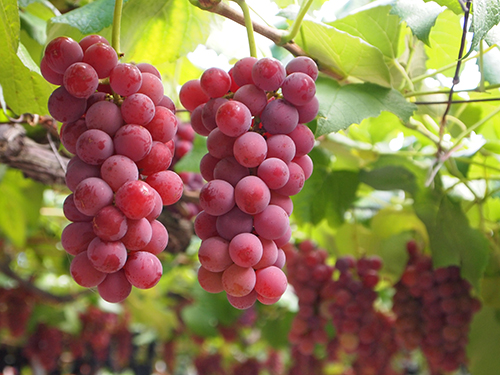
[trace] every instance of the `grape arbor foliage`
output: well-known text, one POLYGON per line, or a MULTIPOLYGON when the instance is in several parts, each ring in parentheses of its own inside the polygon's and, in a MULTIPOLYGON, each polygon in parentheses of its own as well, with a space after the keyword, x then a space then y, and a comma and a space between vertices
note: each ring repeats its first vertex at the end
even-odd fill
MULTIPOLYGON (((158 373, 239 374, 405 374, 498 374, 500 345, 500 139, 499 0, 349 0, 342 7, 322 0, 269 0, 278 18, 259 13, 259 2, 203 0, 127 1, 115 9, 115 0, 65 1, 0 0, 0 331, 0 366, 88 374, 98 370, 158 373), (64 252, 64 230, 69 223, 64 209, 66 197, 77 188, 65 176, 72 153, 60 135, 61 121, 70 121, 49 110, 51 93, 62 83, 46 81, 42 58, 49 42, 63 36, 79 41, 95 33, 108 40, 122 63, 146 63, 157 68, 166 94, 173 101, 157 112, 169 117, 175 103, 177 135, 171 138, 152 137, 170 146, 171 171, 177 184, 184 183, 184 193, 165 206, 155 225, 168 228, 168 248, 153 257, 164 273, 152 289, 134 288, 121 304, 106 303, 95 289, 81 288, 69 275, 73 257, 64 252), (302 188, 279 213, 290 218, 291 244, 281 244, 287 259, 279 278, 287 274, 289 287, 278 302, 268 296, 245 311, 234 308, 223 293, 208 294, 198 283, 199 250, 208 247, 199 225, 220 213, 213 211, 195 222, 196 213, 208 207, 203 157, 213 149, 207 129, 196 127, 197 105, 210 102, 186 99, 181 87, 210 71, 193 63, 189 56, 201 43, 228 59, 228 67, 248 56, 282 62, 284 68, 297 55, 307 56, 317 64, 319 77, 307 78, 317 97, 318 115, 297 129, 316 138, 309 156, 315 167, 302 188), (237 43, 246 47, 242 55, 213 39, 225 22, 249 31, 237 43), (373 361, 374 343, 384 348, 373 361)), ((141 122, 130 100, 137 91, 127 92, 112 84, 114 99, 127 123, 141 122)), ((274 87, 255 82, 275 107, 295 100, 282 82, 274 87)), ((245 116, 246 129, 259 117, 253 133, 268 139, 265 117, 253 106, 245 116), (261 118, 264 130, 257 130, 261 118)), ((228 108, 257 94, 231 87, 228 108)), ((251 226, 240 238, 241 247, 265 231, 251 226)), ((236 137, 242 133, 221 121, 217 129, 236 137)), ((265 173, 240 177, 250 186, 265 173)), ((237 258, 241 265, 258 268, 257 261, 237 258)), ((77 119, 85 112, 88 123, 96 115, 83 106, 77 119)), ((72 92, 87 98, 96 90, 94 85, 88 93, 72 92)), ((254 211, 255 201, 245 215, 260 215, 254 211)), ((233 191, 232 185, 210 182, 233 191)), ((146 183, 134 174, 135 184, 146 183)), ((152 167, 143 160, 140 169, 152 167)), ((92 151, 87 164, 95 163, 92 151)))

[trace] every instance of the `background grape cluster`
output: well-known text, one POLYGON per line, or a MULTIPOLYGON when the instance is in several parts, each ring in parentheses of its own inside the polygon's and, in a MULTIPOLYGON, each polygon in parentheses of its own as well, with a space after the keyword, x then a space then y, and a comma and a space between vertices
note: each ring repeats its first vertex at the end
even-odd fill
POLYGON ((70 273, 80 286, 96 287, 101 297, 110 302, 120 302, 128 296, 133 286, 143 289, 152 288, 162 276, 162 265, 157 256, 167 245, 169 236, 166 228, 157 219, 165 205, 172 205, 182 197, 183 181, 175 172, 168 170, 175 155, 175 137, 178 127, 174 104, 164 93, 160 72, 153 66, 144 62, 137 65, 119 62, 118 55, 105 38, 92 34, 78 42, 66 37, 56 38, 47 45, 41 65, 42 74, 50 82, 59 86, 51 95, 48 102, 49 111, 54 118, 63 123, 60 132, 61 142, 68 152, 74 155, 66 167, 66 183, 71 192, 64 203, 64 215, 72 222, 62 231, 61 242, 65 250, 74 257, 71 263, 70 273))
POLYGON ((313 165, 308 153, 312 150, 315 140, 312 131, 304 124, 314 119, 318 112, 315 83, 319 71, 314 61, 306 57, 295 58, 284 67, 277 59, 248 57, 239 60, 229 72, 216 68, 207 69, 198 80, 190 80, 181 87, 179 98, 184 107, 191 112, 191 125, 196 133, 207 137, 207 153, 200 162, 201 175, 207 182, 200 190, 200 211, 195 221, 195 231, 202 241, 198 254, 201 265, 198 274, 200 285, 211 293, 226 292, 230 303, 240 309, 250 308, 257 300, 267 305, 278 301, 286 289, 287 281, 282 269, 285 259, 282 248, 292 238, 289 220, 293 207, 290 197, 298 193, 312 173, 313 165))

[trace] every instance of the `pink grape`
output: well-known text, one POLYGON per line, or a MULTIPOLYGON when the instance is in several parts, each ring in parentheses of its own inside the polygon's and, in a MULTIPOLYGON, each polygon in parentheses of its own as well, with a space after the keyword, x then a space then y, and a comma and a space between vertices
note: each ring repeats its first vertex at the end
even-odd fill
POLYGON ((157 68, 153 65, 148 63, 140 63, 136 65, 139 70, 143 73, 149 73, 155 76, 159 79, 161 80, 162 78, 160 73, 157 68))
POLYGON ((144 126, 152 120, 155 114, 155 104, 149 97, 144 94, 140 93, 134 93, 126 98, 121 105, 121 111, 122 117, 125 123, 130 124, 140 125, 144 126))
POLYGON ((224 289, 228 295, 238 297, 242 297, 248 295, 254 288, 256 281, 256 274, 253 268, 249 267, 241 267, 235 264, 231 264, 223 273, 222 278, 222 282, 224 289))
POLYGON ((236 62, 232 69, 232 77, 234 81, 239 87, 243 86, 247 84, 254 84, 252 77, 252 69, 254 65, 258 60, 254 57, 245 57, 236 62))
POLYGON ((220 179, 228 182, 232 185, 235 186, 241 179, 250 174, 249 169, 241 165, 237 161, 234 157, 227 157, 217 162, 213 171, 213 175, 214 179, 220 179))
POLYGON ((256 271, 256 278, 255 289, 258 294, 266 298, 270 298, 271 299, 280 297, 285 291, 287 286, 287 280, 286 276, 280 268, 273 266, 268 266, 270 267, 263 268, 256 271))
POLYGON ((144 126, 151 134, 153 141, 157 141, 165 143, 173 139, 178 129, 178 122, 176 117, 172 111, 164 107, 157 106, 155 109, 155 113, 151 121, 144 125, 144 126))
POLYGON ((301 72, 309 75, 315 82, 318 75, 318 68, 315 62, 310 58, 306 56, 297 56, 288 63, 285 68, 287 75, 297 72, 301 72))
POLYGON ((71 154, 76 154, 76 144, 78 139, 80 135, 88 129, 85 119, 79 119, 73 122, 63 123, 60 130, 60 136, 61 142, 68 152, 73 153, 71 154))
POLYGON ((182 196, 184 186, 182 180, 177 173, 169 170, 164 171, 160 171, 148 176, 146 180, 147 183, 158 192, 162 199, 163 205, 171 205, 179 201, 182 196))
POLYGON ((149 243, 141 250, 149 252, 155 255, 157 255, 163 251, 167 246, 169 239, 168 231, 165 227, 161 222, 157 220, 153 220, 150 224, 151 224, 152 232, 151 241, 150 239, 149 243))
POLYGON ((163 98, 157 106, 165 107, 166 108, 170 110, 175 114, 176 112, 176 108, 174 102, 168 96, 164 95, 163 98))
POLYGON ((282 247, 288 243, 290 241, 292 233, 290 226, 289 226, 284 234, 280 237, 276 239, 274 239, 274 243, 275 242, 277 247, 282 247))
POLYGON ((314 120, 318 114, 319 110, 319 102, 316 96, 314 96, 308 103, 302 106, 296 106, 297 112, 298 110, 299 119, 299 123, 307 123, 314 120))
POLYGON ((194 230, 196 234, 201 240, 205 240, 211 237, 218 236, 216 225, 216 221, 218 220, 218 217, 209 214, 202 210, 196 217, 194 223, 194 230))
POLYGON ((298 164, 294 162, 290 162, 288 165, 290 173, 289 181, 281 188, 276 190, 277 193, 284 195, 290 196, 298 194, 302 189, 304 185, 305 179, 305 175, 302 169, 298 164))
POLYGON ((56 73, 63 74, 71 64, 82 61, 83 57, 83 51, 81 46, 74 40, 68 37, 58 37, 49 42, 45 49, 44 56, 49 67, 56 73))
POLYGON ((86 36, 80 40, 79 44, 84 52, 91 46, 97 43, 103 43, 109 45, 109 44, 108 40, 104 37, 96 34, 92 34, 87 36, 86 36))
POLYGON ((287 135, 295 142, 296 150, 295 157, 300 157, 305 155, 309 153, 313 149, 315 141, 314 135, 310 129, 310 128, 303 124, 298 124, 296 128, 291 132, 287 135))
POLYGON ((219 68, 208 68, 210 69, 205 70, 200 79, 200 85, 205 94, 212 98, 222 97, 229 91, 231 83, 231 79, 228 73, 223 70, 219 68))
POLYGON ((247 176, 239 181, 234 190, 234 199, 237 206, 244 212, 251 215, 254 215, 263 211, 268 206, 270 199, 270 190, 263 180, 256 176, 247 176))
POLYGON ((297 125, 299 118, 297 109, 294 106, 282 99, 277 99, 268 103, 261 115, 261 121, 265 129, 272 134, 287 134, 293 131, 297 125))
POLYGON ((279 89, 283 83, 286 76, 286 72, 284 67, 279 60, 272 58, 263 58, 254 63, 252 70, 252 79, 256 86, 266 91, 274 91, 279 89))
POLYGON ((164 97, 164 88, 160 78, 153 74, 146 72, 142 72, 142 84, 138 91, 140 93, 147 95, 153 102, 157 106, 160 104, 164 97))
POLYGON ((141 218, 143 219, 135 220, 127 219, 127 231, 121 239, 121 241, 128 250, 134 251, 141 250, 151 241, 152 235, 152 227, 150 223, 146 218, 141 218))
POLYGON ((222 159, 228 157, 233 156, 233 146, 235 142, 236 138, 228 136, 223 133, 217 127, 211 131, 207 139, 207 144, 206 142, 208 152, 213 156, 219 159, 222 159))
POLYGON ((154 203, 153 210, 145 217, 151 222, 152 222, 158 218, 161 214, 163 210, 163 203, 162 199, 160 195, 155 188, 154 190, 153 188, 154 198, 154 203))
POLYGON ((289 176, 289 169, 286 163, 280 159, 276 158, 266 158, 259 166, 257 172, 257 176, 263 180, 270 189, 278 189, 284 186, 288 182, 289 176))
POLYGON ((163 271, 162 264, 156 256, 148 252, 142 251, 138 251, 130 254, 124 268, 125 274, 128 281, 134 286, 140 289, 147 289, 151 288, 157 284, 161 278, 163 271))
POLYGON ((265 139, 260 134, 253 132, 247 132, 237 138, 234 143, 233 148, 234 158, 243 166, 250 168, 256 167, 265 160, 267 153, 267 144, 265 139))
POLYGON ((129 124, 121 127, 116 133, 114 137, 114 145, 116 153, 122 155, 126 156, 136 162, 144 158, 151 150, 153 140, 150 133, 145 127, 137 125, 129 124))
POLYGON ((96 70, 90 65, 83 62, 78 62, 69 66, 66 70, 63 77, 63 84, 70 95, 79 98, 88 98, 96 91, 99 81, 96 70))
POLYGON ((140 174, 146 176, 162 171, 166 170, 171 164, 172 160, 172 155, 170 150, 164 143, 153 141, 151 150, 146 157, 137 162, 137 166, 140 170, 140 174))
POLYGON ((40 64, 40 70, 42 75, 48 82, 59 86, 63 84, 63 74, 58 73, 51 69, 48 65, 45 57, 42 57, 40 64))
POLYGON ((276 262, 275 261, 274 266, 278 267, 278 268, 282 269, 286 262, 286 256, 283 250, 279 248, 278 249, 278 254, 276 262))
POLYGON ((274 241, 263 238, 259 238, 260 243, 261 241, 263 251, 262 256, 258 263, 252 266, 256 270, 267 267, 273 265, 276 261, 278 257, 278 249, 274 241))
POLYGON ((83 287, 91 288, 95 287, 101 283, 105 279, 107 274, 97 270, 94 267, 88 258, 86 250, 76 255, 71 262, 70 269, 70 273, 77 284, 83 287))
POLYGON ((204 155, 200 161, 200 173, 202 176, 206 181, 210 181, 214 179, 214 171, 216 166, 221 159, 215 157, 208 153, 204 155))
POLYGON ((281 87, 282 93, 284 98, 289 102, 296 106, 303 106, 310 102, 315 95, 316 91, 315 83, 313 79, 308 75, 304 73, 300 72, 292 73, 286 77, 281 87))
POLYGON ((198 253, 198 257, 201 264, 206 270, 213 272, 219 272, 223 271, 229 267, 233 262, 230 257, 229 252, 229 242, 221 237, 215 236, 202 241, 198 253))
POLYGON ((179 95, 179 99, 181 103, 188 111, 192 112, 195 108, 201 104, 206 103, 210 99, 208 95, 202 90, 199 80, 190 80, 183 84, 180 90, 179 95))
POLYGON ((281 207, 274 205, 268 205, 263 211, 259 213, 254 216, 254 228, 258 235, 262 237, 267 239, 274 240, 279 238, 285 234, 289 226, 289 219, 287 214, 281 207))
POLYGON ((206 104, 201 104, 192 111, 191 116, 191 124, 193 128, 196 133, 203 136, 207 136, 209 135, 211 130, 207 129, 204 124, 202 119, 202 115, 203 109, 206 104))
POLYGON ((100 165, 108 158, 114 154, 114 146, 112 138, 108 134, 101 130, 95 129, 90 129, 82 133, 78 139, 76 145, 76 155, 84 162, 91 165, 100 165))
POLYGON ((69 220, 73 222, 88 222, 92 221, 93 217, 82 214, 76 207, 74 203, 73 196, 73 194, 69 194, 64 201, 63 206, 63 212, 65 217, 69 220))
POLYGON ((115 103, 107 101, 98 101, 88 108, 85 117, 85 119, 88 129, 98 129, 103 131, 112 136, 117 132, 124 123, 120 109, 115 103))
POLYGON ((102 298, 108 302, 113 303, 117 303, 122 301, 126 299, 129 295, 132 289, 132 286, 126 277, 124 270, 120 270, 114 273, 107 274, 106 278, 99 284, 97 288, 99 294, 102 298))
POLYGON ((223 215, 217 217, 216 224, 216 228, 218 235, 227 240, 231 240, 235 236, 241 233, 248 233, 252 231, 253 225, 253 217, 250 215, 245 213, 236 206, 227 213, 223 215))
POLYGON ((288 136, 284 134, 278 134, 270 137, 266 140, 267 144, 268 151, 267 156, 269 158, 274 157, 278 158, 282 160, 286 163, 290 163, 295 156, 296 152, 296 148, 295 144, 292 139, 288 136))
POLYGON ((73 122, 79 119, 85 112, 87 106, 85 98, 77 98, 73 96, 62 86, 61 86, 53 91, 48 100, 48 108, 49 112, 53 118, 60 122, 73 122))
POLYGON ((113 155, 104 161, 100 168, 101 178, 108 183, 112 190, 116 192, 123 184, 129 181, 133 181, 139 179, 139 174, 137 166, 130 158, 122 155, 113 155))
POLYGON ((116 241, 121 239, 126 233, 128 228, 127 225, 127 220, 124 214, 119 209, 112 205, 101 208, 93 218, 93 226, 94 232, 98 237, 104 241, 116 241))
POLYGON ((293 202, 291 198, 289 196, 280 194, 275 191, 271 190, 271 195, 270 204, 280 206, 287 214, 289 216, 292 214, 293 210, 293 202))
POLYGON ((242 103, 245 104, 250 111, 253 116, 259 116, 267 104, 267 97, 265 91, 252 84, 248 84, 241 87, 234 93, 233 99, 242 103))
POLYGON ((76 255, 82 252, 86 251, 89 244, 96 236, 94 232, 92 227, 92 223, 88 222, 75 222, 67 225, 63 230, 61 236, 61 244, 64 249, 68 253, 72 255, 76 255))
POLYGON ((209 271, 202 266, 198 270, 197 275, 198 281, 201 287, 206 291, 210 293, 219 293, 223 291, 222 280, 222 272, 213 272, 209 271))
POLYGON ((137 92, 141 86, 142 82, 142 73, 135 65, 127 63, 118 63, 111 71, 109 78, 111 87, 114 92, 122 96, 128 96, 133 94, 137 92))
POLYGON ((127 250, 121 241, 104 241, 97 237, 90 242, 87 252, 88 257, 93 266, 98 270, 105 273, 112 273, 118 271, 124 266, 127 259, 127 250))
POLYGON ((234 192, 235 188, 227 182, 222 180, 212 180, 202 187, 199 198, 200 205, 204 211, 213 216, 219 216, 228 212, 233 208, 235 203, 234 192))
POLYGON ((91 177, 100 177, 100 170, 99 166, 91 165, 86 163, 76 156, 74 156, 68 164, 65 179, 66 184, 69 189, 74 192, 78 184, 85 179, 91 177))
POLYGON ((293 161, 301 167, 304 173, 304 176, 306 180, 312 175, 313 169, 313 162, 309 155, 305 155, 303 156, 294 158, 293 161))
POLYGON ((217 125, 221 132, 230 137, 237 137, 247 132, 251 125, 252 121, 252 116, 249 109, 242 103, 237 101, 227 101, 218 108, 215 118, 217 125))
POLYGON ((251 233, 242 233, 237 235, 230 241, 229 246, 229 254, 234 263, 242 267, 253 267, 261 260, 263 252, 263 247, 261 242, 258 237, 251 233))
POLYGON ((146 182, 139 180, 127 181, 116 191, 115 198, 115 205, 124 213, 127 218, 134 220, 138 220, 144 218, 153 210, 155 203, 154 189, 146 182))
POLYGON ((95 43, 90 46, 85 50, 83 60, 86 63, 92 66, 95 70, 98 76, 98 78, 102 79, 110 76, 111 71, 118 63, 118 56, 116 52, 109 44, 100 42, 99 43, 95 43))
POLYGON ((254 305, 258 297, 256 292, 254 291, 251 292, 245 296, 241 297, 236 297, 229 294, 227 294, 227 298, 229 303, 234 307, 240 310, 244 310, 248 309, 254 305))
POLYGON ((89 177, 80 182, 77 186, 74 192, 74 201, 75 205, 79 211, 88 216, 92 216, 96 215, 98 211, 104 207, 112 204, 113 200, 113 191, 105 181, 96 177, 89 177))

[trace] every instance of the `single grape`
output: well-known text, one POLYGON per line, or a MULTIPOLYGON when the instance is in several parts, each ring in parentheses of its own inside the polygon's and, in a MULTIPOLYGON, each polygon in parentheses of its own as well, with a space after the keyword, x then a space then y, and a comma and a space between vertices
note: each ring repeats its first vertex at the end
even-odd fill
POLYGON ((141 218, 143 219, 135 220, 127 219, 127 231, 121 241, 123 243, 127 250, 134 251, 141 250, 151 241, 152 235, 152 227, 150 223, 146 218, 141 218))
POLYGON ((91 165, 100 165, 108 158, 114 154, 114 146, 112 138, 108 134, 101 130, 97 129, 90 129, 82 133, 78 139, 76 145, 76 155, 84 162, 91 165))
POLYGON ((134 286, 140 289, 147 289, 151 288, 157 284, 161 278, 163 271, 162 264, 156 256, 148 252, 142 251, 132 252, 124 267, 125 274, 129 282, 134 286))
POLYGON ((279 60, 272 58, 267 58, 267 57, 259 60, 253 65, 252 70, 252 79, 256 86, 260 88, 265 91, 274 91, 279 89, 283 83, 286 76, 286 72, 284 67, 279 60))
POLYGON ((151 73, 143 72, 142 75, 142 84, 138 91, 140 93, 147 95, 153 102, 157 107, 161 103, 164 98, 164 88, 160 78, 151 73))
POLYGON ((172 155, 169 148, 163 143, 154 141, 150 153, 146 157, 136 163, 141 175, 148 176, 155 173, 166 170, 171 164, 172 160, 172 155))
POLYGON ((256 274, 253 268, 249 267, 241 267, 235 264, 231 264, 223 273, 222 278, 222 282, 224 289, 228 295, 236 297, 242 297, 247 295, 253 291, 256 281, 256 274))
POLYGON ((63 74, 55 72, 55 71, 51 69, 48 65, 45 57, 42 57, 41 61, 40 62, 40 70, 42 75, 45 79, 48 82, 59 86, 63 84, 63 74))
POLYGON ((263 268, 256 271, 256 278, 255 289, 258 294, 264 297, 269 298, 277 298, 281 296, 285 291, 287 286, 287 280, 286 276, 283 271, 279 268, 274 266, 268 266, 270 267, 263 268))
POLYGON ((94 233, 103 241, 119 241, 126 233, 128 228, 127 224, 127 220, 125 216, 117 207, 110 205, 103 208, 97 212, 92 221, 94 233))
POLYGON ((280 194, 273 190, 271 190, 271 195, 270 204, 276 205, 281 207, 287 214, 289 216, 292 214, 293 210, 293 203, 292 199, 288 196, 280 194))
POLYGON ((259 116, 267 104, 268 99, 265 91, 252 84, 248 84, 241 87, 234 93, 233 99, 242 103, 245 104, 250 111, 252 116, 259 116))
POLYGON ((144 126, 129 124, 121 127, 116 133, 113 140, 115 151, 118 154, 126 156, 136 162, 144 158, 151 150, 153 141, 150 133, 144 126))
POLYGON ((226 181, 235 186, 241 179, 250 174, 249 169, 241 165, 237 161, 234 157, 227 157, 217 162, 213 170, 213 175, 214 179, 218 179, 226 181))
POLYGON ((170 110, 175 114, 176 112, 176 108, 174 103, 171 98, 167 97, 169 96, 164 95, 163 98, 157 106, 165 107, 166 108, 170 110))
POLYGON ((253 132, 247 132, 238 137, 234 142, 233 151, 234 156, 238 163, 247 168, 251 168, 259 166, 265 159, 267 155, 267 144, 265 139, 260 134, 253 132))
POLYGON ((218 217, 209 214, 202 210, 196 217, 194 223, 194 230, 196 234, 201 240, 205 240, 211 237, 218 236, 217 227, 216 229, 216 224, 218 217))
POLYGON ((154 220, 150 222, 152 230, 152 234, 151 239, 146 246, 141 249, 145 251, 149 252, 155 255, 157 255, 163 251, 167 247, 169 239, 168 231, 165 227, 159 220, 154 220))
POLYGON ((256 270, 267 267, 271 266, 276 263, 278 256, 278 249, 274 241, 258 237, 260 242, 261 242, 263 251, 261 259, 252 267, 256 270))
POLYGON ((85 119, 88 129, 99 129, 114 137, 115 134, 124 123, 120 108, 113 102, 103 100, 95 103, 88 108, 85 115, 85 119))
POLYGON ((287 135, 295 142, 296 150, 295 157, 300 157, 305 155, 309 153, 313 149, 315 141, 314 135, 310 128, 303 124, 298 124, 296 128, 291 132, 287 135))
POLYGON ((58 37, 49 42, 45 49, 44 56, 48 66, 56 73, 63 74, 70 65, 77 62, 81 62, 83 59, 83 51, 81 46, 74 40, 68 37, 58 37))
POLYGON ((163 205, 171 205, 179 201, 182 196, 183 190, 183 184, 182 180, 177 173, 169 170, 157 172, 147 177, 146 182, 158 192, 162 199, 163 205))
POLYGON ((251 215, 254 215, 263 211, 268 206, 270 199, 270 190, 263 180, 256 176, 247 176, 240 180, 234 189, 234 200, 237 206, 244 212, 251 215))
POLYGON ((294 106, 282 99, 277 99, 268 103, 261 115, 261 121, 266 131, 272 134, 288 134, 294 130, 298 123, 298 111, 294 106))
POLYGON ((276 190, 276 192, 283 195, 292 196, 298 194, 302 189, 304 185, 305 179, 305 175, 303 170, 298 164, 294 162, 290 162, 288 165, 290 176, 288 182, 281 188, 276 190))
POLYGON ((96 215, 98 211, 104 207, 112 204, 113 200, 113 191, 105 181, 96 177, 89 177, 80 182, 77 186, 74 192, 74 201, 75 205, 79 211, 88 216, 92 216, 96 215))
POLYGON ((202 187, 199 198, 200 205, 204 211, 213 216, 220 216, 230 211, 234 206, 235 202, 234 193, 235 189, 228 182, 221 180, 212 180, 202 187))
POLYGON ((280 207, 275 205, 268 205, 263 211, 259 213, 254 216, 254 227, 257 234, 262 237, 266 239, 274 240, 279 238, 285 234, 289 226, 289 221, 287 213, 280 207))
POLYGON ((196 133, 203 136, 207 136, 210 134, 210 130, 205 127, 205 126, 202 119, 202 115, 203 109, 206 104, 204 103, 195 108, 191 113, 191 124, 193 128, 196 133))
POLYGON ((253 267, 261 260, 263 252, 263 247, 261 242, 258 237, 251 233, 242 233, 237 235, 230 241, 229 246, 229 254, 233 262, 241 267, 253 267))
POLYGON ((60 130, 60 136, 61 142, 68 152, 73 153, 71 154, 76 154, 76 144, 78 139, 80 135, 88 129, 86 123, 86 119, 81 118, 73 122, 63 123, 60 130))
POLYGON ((245 296, 241 297, 236 297, 229 294, 227 294, 227 298, 229 303, 234 307, 240 310, 244 310, 248 309, 254 305, 258 297, 257 292, 253 291, 251 292, 245 296))
POLYGON ((77 98, 72 95, 62 86, 61 86, 53 91, 48 100, 48 108, 49 112, 53 118, 60 122, 74 122, 81 118, 85 112, 87 107, 87 102, 85 98, 77 98))
POLYGON ((236 138, 228 136, 223 133, 217 128, 213 129, 207 138, 207 142, 206 145, 209 153, 216 158, 221 159, 228 157, 233 156, 233 146, 235 142, 236 138))
POLYGON ((65 217, 69 220, 73 222, 91 222, 93 218, 92 216, 88 216, 81 213, 76 207, 74 203, 73 196, 73 194, 69 194, 65 199, 63 205, 63 212, 65 217))
POLYGON ((296 106, 297 112, 298 110, 299 119, 299 123, 307 123, 314 120, 318 114, 319 110, 319 102, 316 96, 314 96, 308 103, 302 106, 296 106))
POLYGON ((122 155, 113 155, 104 161, 100 168, 101 178, 108 183, 112 190, 116 192, 125 182, 137 180, 139 178, 139 174, 137 166, 130 158, 122 155))
POLYGON ((252 231, 253 227, 253 217, 250 215, 245 213, 236 206, 227 213, 223 215, 217 217, 216 224, 216 228, 218 235, 227 240, 231 240, 235 236, 241 233, 248 233, 252 231))
POLYGON ((224 96, 229 90, 231 85, 231 79, 228 73, 223 70, 219 68, 210 68, 204 71, 200 79, 200 85, 203 91, 211 98, 215 98, 224 96))
POLYGON ((97 43, 103 43, 109 45, 109 44, 108 40, 104 37, 96 34, 91 34, 81 39, 79 43, 84 53, 90 46, 91 46, 97 43))
POLYGON ((315 81, 309 75, 299 72, 295 72, 297 73, 292 73, 286 77, 281 87, 282 93, 284 98, 289 102, 296 106, 303 106, 310 102, 315 95, 316 91, 315 81))
POLYGON ((313 162, 309 155, 303 155, 305 156, 298 157, 293 159, 293 162, 299 165, 302 169, 304 173, 304 176, 306 180, 312 175, 313 169, 313 162))
POLYGON ((126 98, 121 105, 121 112, 124 122, 128 124, 145 125, 150 122, 153 118, 155 114, 155 105, 153 101, 146 95, 138 92, 131 95, 126 98))
POLYGON ((66 186, 73 192, 74 192, 78 184, 85 179, 91 177, 100 177, 100 170, 99 166, 95 165, 91 165, 86 163, 76 156, 74 156, 68 164, 66 173, 65 178, 66 186))
POLYGON ((220 272, 226 270, 233 262, 230 257, 229 252, 229 242, 221 237, 212 237, 202 241, 198 253, 198 257, 201 264, 206 270, 213 272, 220 272))
POLYGON ((254 84, 252 77, 252 69, 254 65, 258 60, 254 57, 245 57, 236 62, 231 71, 233 79, 236 85, 240 87, 249 84, 254 84))
POLYGON ((63 230, 61 234, 61 244, 64 249, 68 253, 72 255, 76 255, 82 252, 86 251, 89 244, 96 236, 94 232, 92 227, 92 223, 88 222, 75 222, 67 225, 63 230))
POLYGON ((237 101, 227 101, 218 108, 215 118, 216 123, 221 132, 230 137, 237 137, 247 132, 252 124, 252 116, 249 109, 242 103, 237 101))
POLYGON ((217 164, 221 159, 215 157, 208 153, 204 155, 200 161, 200 173, 202 176, 206 181, 210 181, 214 179, 214 171, 217 164))
POLYGON ((214 98, 207 101, 203 106, 201 112, 201 118, 203 126, 210 132, 217 127, 216 116, 219 107, 228 102, 229 100, 225 98, 214 98))
POLYGON ((153 210, 155 203, 155 196, 153 190, 154 190, 150 185, 143 181, 139 180, 125 182, 116 192, 115 197, 115 205, 124 213, 127 218, 134 220, 138 220, 144 218, 153 210))
POLYGON ((271 189, 278 189, 284 186, 288 182, 289 176, 289 169, 286 163, 280 159, 276 158, 266 158, 259 166, 257 172, 257 176, 264 181, 267 186, 271 189))
POLYGON ((68 93, 77 98, 89 98, 96 90, 99 83, 99 79, 95 70, 91 65, 83 62, 78 62, 69 66, 66 70, 63 77, 63 84, 68 93))
POLYGON ((291 60, 286 66, 286 71, 287 75, 297 72, 301 72, 306 74, 310 76, 315 82, 318 75, 318 68, 315 62, 310 58, 306 56, 297 56, 291 60))
POLYGON ((102 298, 108 302, 113 303, 117 303, 122 301, 126 299, 131 292, 132 286, 126 277, 123 269, 113 273, 107 274, 106 278, 99 284, 97 288, 99 294, 102 298))
POLYGON ((222 280, 222 272, 213 272, 209 271, 202 266, 200 266, 197 273, 198 281, 201 287, 206 291, 210 293, 218 293, 223 291, 222 280))
POLYGON ((165 143, 173 139, 178 129, 178 122, 176 117, 172 111, 164 107, 158 106, 155 109, 155 113, 151 121, 144 125, 144 126, 151 134, 153 141, 157 141, 165 143))
POLYGON ((210 98, 205 93, 201 87, 199 80, 190 80, 183 84, 180 90, 179 95, 179 99, 181 103, 188 111, 192 112, 195 108, 201 104, 206 103, 210 98))
POLYGON ((99 285, 106 277, 106 273, 101 272, 94 268, 94 267, 88 258, 86 250, 76 255, 71 262, 70 269, 70 273, 77 284, 83 287, 91 288, 99 285))
POLYGON ((122 96, 128 96, 133 94, 137 92, 141 86, 142 82, 142 74, 140 70, 134 65, 126 63, 118 63, 111 71, 109 77, 111 89, 116 93, 122 96))
POLYGON ((161 80, 162 79, 161 74, 155 66, 151 64, 147 63, 140 63, 136 65, 139 70, 143 73, 148 73, 152 74, 161 80))
POLYGON ((85 50, 83 61, 88 64, 92 66, 95 70, 98 76, 98 78, 102 79, 110 76, 111 71, 118 63, 118 56, 116 52, 109 44, 100 42, 92 45, 85 50))
POLYGON ((154 196, 154 206, 152 211, 146 217, 151 223, 158 218, 161 214, 163 210, 163 203, 162 199, 160 195, 155 188, 154 190, 153 188, 154 196))
POLYGON ((127 259, 127 250, 121 241, 104 241, 97 237, 90 242, 87 251, 88 258, 96 270, 106 273, 113 273, 123 268, 127 259))
POLYGON ((296 148, 295 144, 292 139, 288 136, 284 134, 277 134, 270 137, 268 137, 266 141, 268 150, 267 155, 268 158, 274 157, 283 160, 286 164, 290 163, 295 156, 296 152, 296 148))

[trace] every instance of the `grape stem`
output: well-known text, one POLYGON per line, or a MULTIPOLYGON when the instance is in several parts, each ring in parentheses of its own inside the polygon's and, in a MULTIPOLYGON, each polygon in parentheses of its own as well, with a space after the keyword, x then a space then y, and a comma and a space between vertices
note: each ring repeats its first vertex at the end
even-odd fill
POLYGON ((313 1, 314 0, 304 0, 298 13, 289 32, 287 34, 283 35, 281 39, 281 43, 284 44, 289 42, 295 38, 299 31, 303 20, 305 16, 313 1))
POLYGON ((113 15, 112 38, 112 46, 115 50, 120 57, 120 34, 121 22, 122 12, 123 0, 115 0, 114 15, 113 15))
POLYGON ((257 58, 257 52, 254 32, 253 25, 250 14, 249 8, 245 0, 232 0, 239 5, 243 13, 244 19, 244 23, 246 28, 250 51, 250 56, 257 58))

